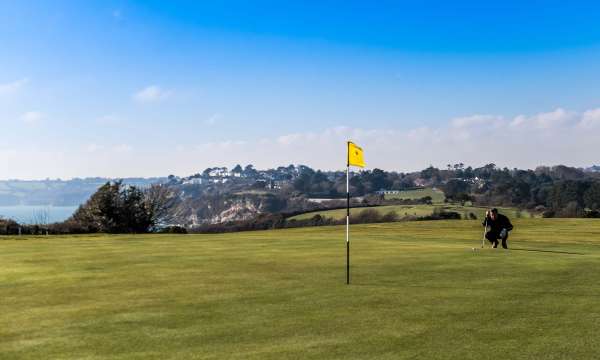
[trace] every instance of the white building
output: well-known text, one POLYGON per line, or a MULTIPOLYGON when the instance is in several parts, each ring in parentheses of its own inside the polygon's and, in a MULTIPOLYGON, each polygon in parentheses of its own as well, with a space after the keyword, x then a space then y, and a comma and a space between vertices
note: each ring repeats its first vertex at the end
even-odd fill
POLYGON ((197 185, 201 185, 203 182, 204 181, 200 178, 193 178, 191 179, 187 179, 183 181, 183 184, 186 185, 190 184, 197 185))

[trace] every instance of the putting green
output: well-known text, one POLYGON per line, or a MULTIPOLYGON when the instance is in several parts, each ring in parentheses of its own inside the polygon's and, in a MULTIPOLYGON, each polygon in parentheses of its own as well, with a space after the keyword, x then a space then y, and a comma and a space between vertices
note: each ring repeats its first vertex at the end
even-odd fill
POLYGON ((215 235, 112 235, 0 239, 0 359, 154 359, 177 358, 227 359, 366 359, 596 359, 600 342, 597 332, 600 325, 600 220, 521 219, 515 221, 516 228, 509 241, 514 250, 471 249, 480 245, 481 227, 477 221, 441 221, 364 225, 352 227, 352 285, 345 286, 344 227, 325 227, 215 235))

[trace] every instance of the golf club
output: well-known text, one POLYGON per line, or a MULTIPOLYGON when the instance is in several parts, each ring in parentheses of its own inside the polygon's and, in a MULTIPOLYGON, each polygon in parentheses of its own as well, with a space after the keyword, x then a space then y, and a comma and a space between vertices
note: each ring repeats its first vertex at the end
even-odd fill
POLYGON ((483 233, 482 240, 481 248, 484 248, 485 240, 486 237, 485 237, 487 230, 487 211, 485 215, 484 225, 484 229, 483 233))

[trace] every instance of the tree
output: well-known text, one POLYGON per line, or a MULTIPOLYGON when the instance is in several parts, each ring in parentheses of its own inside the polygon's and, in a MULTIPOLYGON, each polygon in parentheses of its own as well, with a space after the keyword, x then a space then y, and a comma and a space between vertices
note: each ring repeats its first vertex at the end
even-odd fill
POLYGON ((253 165, 249 164, 244 168, 243 175, 246 177, 253 178, 257 176, 258 175, 258 171, 256 170, 255 169, 253 165))
POLYGON ((240 164, 238 164, 232 169, 232 173, 242 173, 243 171, 243 170, 240 164))
POLYGON ((144 192, 144 200, 145 206, 152 228, 155 229, 165 226, 170 225, 175 217, 174 209, 179 201, 179 192, 173 188, 160 184, 154 184, 144 192))
POLYGON ((142 233, 154 230, 169 223, 173 207, 179 197, 166 185, 154 185, 145 191, 133 186, 125 186, 120 180, 112 183, 108 182, 99 188, 86 203, 79 207, 70 220, 83 231, 90 232, 129 233, 142 233))
POLYGON ((574 207, 573 203, 577 205, 578 208, 584 208, 584 199, 583 201, 584 194, 591 184, 585 181, 566 180, 555 183, 552 187, 548 195, 548 206, 554 210, 559 211, 569 206, 572 211, 574 207))
POLYGON ((440 170, 430 165, 429 167, 421 171, 421 174, 420 174, 423 179, 436 181, 436 182, 440 180, 440 170))
POLYGON ((585 191, 584 196, 584 203, 585 207, 591 210, 600 210, 600 182, 596 181, 596 182, 592 183, 589 188, 585 191))
POLYGON ((445 184, 443 189, 445 194, 448 199, 459 201, 467 201, 464 199, 468 199, 469 188, 469 184, 467 182, 460 180, 454 179, 449 181, 445 184))
POLYGON ((35 229, 36 227, 35 233, 41 232, 43 234, 48 235, 48 230, 49 220, 50 218, 48 209, 41 209, 36 211, 35 211, 33 215, 33 219, 32 224, 33 222, 35 229))

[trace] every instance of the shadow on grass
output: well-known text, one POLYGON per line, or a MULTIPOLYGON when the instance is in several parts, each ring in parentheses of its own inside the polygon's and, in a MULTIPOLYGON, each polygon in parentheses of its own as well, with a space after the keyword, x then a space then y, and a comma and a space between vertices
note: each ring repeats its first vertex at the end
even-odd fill
POLYGON ((577 255, 586 255, 585 253, 573 252, 562 251, 552 250, 543 250, 535 249, 515 248, 509 248, 509 250, 514 251, 519 251, 536 252, 551 253, 558 254, 577 255))

